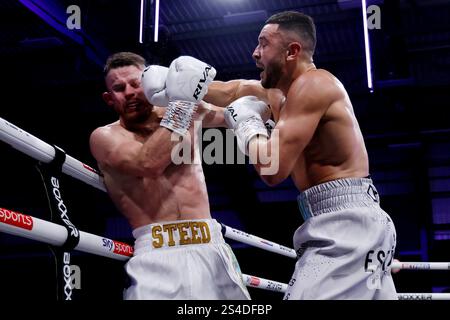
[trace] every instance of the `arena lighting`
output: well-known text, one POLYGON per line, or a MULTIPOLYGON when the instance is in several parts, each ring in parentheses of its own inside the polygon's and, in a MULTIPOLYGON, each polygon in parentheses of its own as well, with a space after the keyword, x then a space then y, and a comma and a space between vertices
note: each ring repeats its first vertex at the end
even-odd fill
POLYGON ((258 10, 256 11, 241 12, 239 13, 227 14, 223 17, 224 23, 228 26, 232 26, 245 24, 252 23, 259 23, 266 20, 268 18, 268 14, 266 10, 258 10))
POLYGON ((366 0, 362 0, 362 8, 363 22, 364 34, 365 54, 366 62, 367 84, 370 91, 371 92, 373 92, 372 74, 371 65, 370 46, 368 30, 367 19, 367 13, 366 0))
POLYGON ((147 15, 146 13, 149 7, 148 5, 148 1, 150 1, 152 5, 154 1, 155 2, 155 6, 154 27, 154 42, 158 42, 159 36, 159 0, 141 0, 140 11, 140 20, 139 39, 139 43, 143 43, 144 32, 144 28, 147 27, 143 20, 147 19, 147 15))
POLYGON ((144 0, 141 0, 140 11, 140 21, 139 38, 139 43, 143 43, 143 20, 144 4, 144 0))
POLYGON ((156 0, 155 6, 155 10, 154 35, 154 42, 158 42, 159 23, 159 0, 156 0))

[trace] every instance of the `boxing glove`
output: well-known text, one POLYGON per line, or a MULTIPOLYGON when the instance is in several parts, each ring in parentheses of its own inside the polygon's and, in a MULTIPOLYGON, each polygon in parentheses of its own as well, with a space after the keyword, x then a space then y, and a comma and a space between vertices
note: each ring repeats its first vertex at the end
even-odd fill
POLYGON ((271 136, 273 129, 274 129, 276 124, 275 123, 272 119, 268 119, 265 123, 265 126, 267 130, 269 137, 271 136))
POLYGON ((166 81, 169 69, 169 68, 163 66, 155 65, 150 65, 144 69, 141 79, 141 86, 143 90, 145 96, 150 103, 154 105, 164 107, 168 107, 169 99, 166 93, 166 81))
POLYGON ((191 124, 193 115, 196 109, 196 104, 200 102, 206 94, 208 86, 213 80, 216 74, 216 70, 211 66, 195 58, 187 56, 182 56, 171 62, 166 81, 166 94, 169 100, 168 107, 164 115, 160 125, 183 136, 188 130, 191 124))
POLYGON ((167 76, 167 94, 170 101, 174 101, 178 100, 192 102, 196 103, 202 100, 205 95, 206 95, 208 86, 213 80, 216 75, 216 70, 211 66, 195 58, 188 56, 182 56, 171 62, 167 76))
POLYGON ((233 129, 237 139, 239 149, 245 154, 248 155, 248 143, 254 136, 259 135, 269 138, 269 132, 264 123, 270 119, 271 111, 267 104, 254 96, 245 96, 236 100, 228 106, 226 108, 224 112, 224 117, 228 128, 233 129))

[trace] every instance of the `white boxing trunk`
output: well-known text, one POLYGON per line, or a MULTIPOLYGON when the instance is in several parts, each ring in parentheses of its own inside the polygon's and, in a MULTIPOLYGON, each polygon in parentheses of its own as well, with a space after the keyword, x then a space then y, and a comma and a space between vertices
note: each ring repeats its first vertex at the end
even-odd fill
POLYGON ((305 221, 296 231, 294 237, 294 247, 299 257, 284 299, 397 299, 397 295, 391 274, 391 265, 395 253, 396 239, 396 231, 392 220, 380 207, 378 193, 370 178, 348 178, 327 182, 308 189, 301 193, 298 198, 299 209, 305 221))
POLYGON ((163 300, 167 299, 184 300, 223 300, 227 299, 242 300, 251 299, 243 281, 239 265, 229 245, 225 243, 221 231, 221 226, 215 219, 201 219, 197 220, 183 220, 158 223, 142 226, 132 231, 135 241, 134 255, 127 263, 125 268, 132 284, 124 292, 124 300, 163 300))

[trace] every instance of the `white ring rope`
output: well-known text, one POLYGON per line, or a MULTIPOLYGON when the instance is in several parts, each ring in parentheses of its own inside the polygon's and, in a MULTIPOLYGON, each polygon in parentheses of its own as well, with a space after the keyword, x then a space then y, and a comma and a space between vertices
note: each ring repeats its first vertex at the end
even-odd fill
POLYGON ((450 293, 399 293, 398 296, 399 300, 450 300, 450 293))
MULTIPOLYGON (((44 163, 49 163, 55 158, 55 150, 52 146, 12 124, 0 117, 0 139, 19 151, 35 159, 44 163)), ((99 175, 96 170, 74 158, 66 154, 66 159, 62 168, 62 172, 96 188, 106 192, 103 180, 99 175)))
POLYGON ((252 287, 271 291, 284 293, 287 290, 288 286, 287 284, 275 281, 262 278, 250 275, 244 274, 242 274, 243 279, 246 285, 252 287))
MULTIPOLYGON (((14 235, 20 236, 53 245, 60 246, 64 244, 68 236, 67 229, 60 225, 10 210, 0 208, 0 231, 14 235)), ((52 146, 12 124, 0 117, 0 139, 14 148, 41 162, 48 163, 54 159, 55 151, 52 146)), ((133 254, 133 247, 127 244, 81 231, 78 245, 74 249, 80 251, 124 261, 129 259, 133 254)), ((224 236, 233 240, 248 244, 259 248, 293 258, 297 258, 295 250, 227 226, 222 224, 225 230, 224 236)), ((93 168, 66 154, 66 159, 62 168, 63 172, 96 188, 106 192, 103 180, 93 168)), ((247 286, 284 293, 287 289, 287 284, 254 276, 243 274, 243 278, 247 286)), ((444 262, 404 262, 394 261, 391 269, 434 270, 450 270, 450 263, 444 262)), ((400 293, 398 299, 409 300, 450 300, 450 293, 400 293)))
MULTIPOLYGON (((63 245, 67 238, 67 229, 60 225, 17 212, 0 208, 0 231, 57 246, 63 245)), ((123 261, 128 260, 133 254, 133 249, 130 245, 103 237, 80 231, 80 240, 75 250, 123 261)), ((282 293, 286 292, 288 286, 287 284, 250 275, 242 274, 243 280, 247 286, 282 293)), ((400 293, 398 296, 400 300, 450 300, 450 293, 400 293)))
MULTIPOLYGON (((10 234, 23 237, 34 240, 57 246, 61 246, 66 242, 68 235, 67 229, 63 226, 21 213, 12 211, 7 209, 0 208, 0 231, 10 234)), ((133 247, 125 243, 113 240, 103 237, 81 231, 79 231, 80 235, 79 244, 74 248, 76 250, 102 256, 124 261, 129 259, 133 254, 133 247)))
POLYGON ((232 228, 222 224, 225 228, 224 236, 233 240, 241 242, 264 250, 269 251, 297 259, 297 255, 294 249, 286 247, 268 240, 246 233, 237 229, 232 228))
MULTIPOLYGON (((242 274, 244 282, 248 286, 265 290, 273 291, 278 292, 285 293, 288 287, 287 284, 270 280, 258 277, 245 274, 242 274)), ((399 300, 450 300, 450 293, 398 293, 397 295, 399 300)))
POLYGON ((450 270, 450 263, 446 262, 403 262, 397 261, 392 263, 392 269, 399 269, 418 270, 450 270))
MULTIPOLYGON (((2 208, 0 208, 0 232, 6 233, 38 241, 57 246, 63 245, 67 239, 68 235, 67 229, 60 225, 21 213, 2 208)), ((127 261, 133 254, 133 247, 127 244, 81 231, 80 236, 79 243, 74 249, 79 251, 102 256, 118 260, 127 261)), ((242 274, 244 282, 249 286, 279 292, 283 292, 287 290, 287 285, 279 282, 244 274, 242 274)))

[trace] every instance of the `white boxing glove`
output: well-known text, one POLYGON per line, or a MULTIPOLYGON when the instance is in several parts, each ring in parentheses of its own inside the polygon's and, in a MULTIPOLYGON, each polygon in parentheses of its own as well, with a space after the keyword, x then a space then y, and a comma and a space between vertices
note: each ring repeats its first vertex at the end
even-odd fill
POLYGON ((248 155, 248 143, 255 135, 261 135, 269 138, 268 128, 266 127, 265 122, 269 120, 271 115, 271 111, 267 104, 254 96, 245 96, 236 100, 225 109, 224 114, 225 121, 228 127, 229 128, 233 129, 238 141, 238 147, 244 154, 248 155))
POLYGON ((195 58, 188 56, 181 56, 173 61, 172 60, 167 77, 167 94, 170 101, 174 101, 178 100, 199 103, 206 94, 208 86, 213 80, 216 75, 216 70, 211 66, 195 58))
POLYGON ((196 109, 196 104, 200 102, 206 94, 208 86, 213 80, 216 74, 216 70, 211 66, 195 58, 187 56, 182 56, 172 61, 167 75, 166 86, 166 93, 169 99, 168 107, 160 125, 170 130, 183 135, 187 132, 191 124, 193 115, 196 109))
POLYGON ((273 120, 269 118, 265 123, 265 126, 268 132, 269 137, 271 136, 272 132, 276 125, 274 121, 273 120))
POLYGON ((143 89, 144 94, 149 102, 154 105, 164 107, 168 107, 169 99, 166 93, 166 81, 169 69, 167 67, 156 65, 150 65, 143 70, 141 81, 141 86, 143 89))

